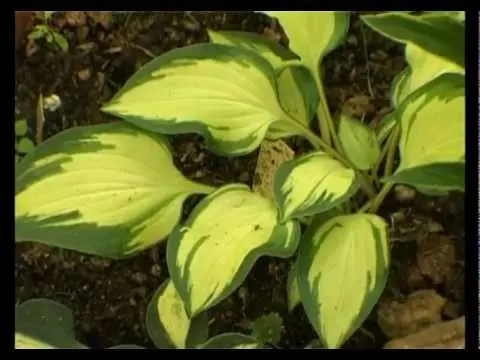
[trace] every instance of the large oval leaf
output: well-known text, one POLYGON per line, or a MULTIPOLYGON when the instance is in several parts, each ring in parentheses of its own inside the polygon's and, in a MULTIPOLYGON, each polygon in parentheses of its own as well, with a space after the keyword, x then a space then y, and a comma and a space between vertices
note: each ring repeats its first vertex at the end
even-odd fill
POLYGON ((173 50, 166 53, 149 62, 130 78, 120 91, 103 110, 141 127, 157 132, 171 134, 194 132, 203 134, 213 151, 221 154, 240 155, 248 153, 258 147, 272 123, 283 119, 286 115, 278 103, 276 93, 275 74, 272 65, 260 55, 251 50, 228 45, 203 43, 173 50))
POLYGON ((87 347, 75 340, 75 336, 73 328, 73 312, 67 307, 50 299, 30 299, 15 307, 15 349, 86 349, 87 347))
POLYGON ((343 39, 347 33, 349 22, 349 12, 331 11, 265 11, 269 16, 277 18, 285 31, 289 39, 289 46, 292 51, 299 55, 302 60, 310 69, 316 75, 320 62, 324 56, 337 47, 343 39), (312 46, 312 39, 315 39, 314 46, 312 46))
MULTIPOLYGON (((406 170, 444 163, 461 163, 465 155, 465 93, 464 76, 457 74, 443 74, 416 91, 405 100, 396 112, 396 116, 401 125, 401 132, 399 145, 400 157, 400 164, 395 174, 388 181, 398 181, 394 179, 406 170)), ((430 186, 436 186, 436 183, 431 183, 430 186)), ((403 174, 403 181, 407 180, 403 174)), ((423 186, 428 185, 423 182, 423 186)))
POLYGON ((444 58, 429 52, 422 48, 410 43, 406 45, 405 54, 409 67, 408 72, 402 72, 403 78, 396 83, 393 102, 394 106, 398 106, 401 102, 416 90, 430 81, 445 73, 455 73, 464 74, 465 72, 464 68, 444 58))
POLYGON ((146 325, 148 333, 155 346, 161 349, 170 348, 176 348, 183 349, 193 347, 206 341, 208 337, 208 318, 206 313, 202 313, 190 320, 185 311, 183 302, 170 279, 168 279, 160 286, 154 294, 147 308, 146 319, 146 325))
POLYGON ((322 152, 314 152, 283 163, 277 171, 274 181, 274 190, 276 202, 279 205, 282 221, 287 219, 313 215, 322 212, 330 210, 353 195, 358 188, 354 170, 348 168, 327 154, 322 152))
POLYGON ((20 162, 16 170, 15 223, 16 241, 32 241, 82 252, 114 258, 120 258, 139 252, 167 237, 180 218, 183 201, 192 193, 209 193, 211 188, 188 181, 174 166, 167 142, 164 138, 147 133, 121 122, 76 128, 61 133, 49 139, 20 162))
POLYGON ((239 333, 224 333, 213 337, 199 347, 201 349, 260 349, 265 348, 261 342, 254 338, 250 336, 239 333))
POLYGON ((268 132, 268 138, 275 139, 282 137, 297 135, 298 131, 295 126, 289 126, 291 121, 297 121, 304 127, 308 128, 311 121, 315 114, 318 103, 318 93, 314 78, 309 70, 303 66, 286 66, 286 62, 297 59, 296 55, 274 41, 264 36, 252 33, 231 31, 223 32, 209 31, 209 35, 212 41, 216 43, 224 44, 252 50, 263 56, 275 69, 279 69, 277 76, 277 85, 279 100, 282 107, 292 118, 285 119, 281 122, 276 122, 271 125, 268 132))
POLYGON ((187 313, 191 317, 215 305, 236 290, 245 279, 257 258, 263 255, 286 257, 292 256, 298 244, 299 234, 299 225, 295 222, 277 224, 277 210, 270 200, 250 191, 245 185, 234 184, 223 187, 202 200, 193 211, 185 225, 176 229, 171 235, 167 243, 167 261, 169 272, 177 290, 184 302, 187 313))
POLYGON ((356 214, 335 217, 308 230, 299 247, 298 278, 301 300, 308 318, 326 348, 338 348, 348 339, 367 317, 378 300, 385 286, 389 264, 389 246, 387 238, 387 223, 376 215, 356 214))
POLYGON ((355 167, 360 170, 370 170, 376 163, 380 155, 380 148, 375 131, 358 120, 345 115, 340 116, 339 129, 339 140, 345 154, 355 167))
POLYGON ((371 15, 365 15, 361 17, 363 21, 375 30, 394 40, 405 43, 411 43, 424 49, 429 52, 453 62, 459 66, 464 67, 465 37, 465 28, 464 23, 450 14, 443 12, 428 14, 421 16, 408 14, 404 12, 394 12, 371 15))

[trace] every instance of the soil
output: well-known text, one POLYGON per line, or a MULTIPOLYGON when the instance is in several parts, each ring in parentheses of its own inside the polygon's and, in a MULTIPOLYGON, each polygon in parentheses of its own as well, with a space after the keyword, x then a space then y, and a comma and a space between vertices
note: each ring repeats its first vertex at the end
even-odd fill
MULTIPOLYGON (((141 65, 153 57, 175 48, 209 40, 205 29, 242 30, 274 36, 285 44, 289 43, 278 25, 264 15, 251 13, 153 13, 71 12, 53 15, 51 26, 61 32, 68 40, 69 50, 64 52, 42 40, 30 41, 25 39, 17 52, 16 85, 16 108, 31 122, 31 138, 35 138, 36 105, 39 95, 58 94, 63 104, 55 111, 47 113, 43 138, 47 138, 67 128, 112 121, 98 110, 141 65)), ((114 261, 34 244, 21 244, 16 247, 15 258, 16 299, 20 302, 33 297, 51 298, 68 306, 74 311, 77 339, 98 349, 127 342, 153 348, 146 332, 144 323, 146 306, 157 287, 168 277, 163 245, 127 260, 114 261)), ((433 198, 415 194, 400 197, 393 191, 379 211, 392 225, 392 268, 387 288, 378 305, 365 323, 343 347, 354 349, 381 348, 389 339, 378 326, 387 322, 394 334, 403 334, 399 326, 412 327, 411 323, 405 324, 405 312, 392 315, 391 311, 417 290, 430 290, 443 299, 441 313, 432 315, 436 319, 452 319, 464 315, 464 200, 462 194, 433 198)), ((406 66, 402 46, 382 37, 360 23, 358 16, 354 14, 346 43, 326 57, 324 64, 326 93, 332 112, 337 113, 347 104, 356 116, 365 116, 365 121, 378 121, 389 109, 389 90, 393 77, 406 66)), ((242 324, 270 312, 278 312, 283 319, 285 330, 279 346, 285 348, 304 347, 317 337, 300 306, 291 313, 287 312, 286 279, 291 262, 270 258, 261 258, 257 263, 241 289, 210 311, 210 335, 231 331, 244 331, 242 324)), ((188 177, 207 184, 220 185, 236 181, 252 185, 258 153, 236 158, 219 157, 208 152, 201 137, 196 135, 170 136, 173 147, 176 165, 188 177)), ((298 153, 307 148, 302 141, 293 138, 288 144, 298 153)), ((191 198, 183 209, 185 218, 199 198, 191 198)), ((414 308, 407 318, 415 322, 414 308)))

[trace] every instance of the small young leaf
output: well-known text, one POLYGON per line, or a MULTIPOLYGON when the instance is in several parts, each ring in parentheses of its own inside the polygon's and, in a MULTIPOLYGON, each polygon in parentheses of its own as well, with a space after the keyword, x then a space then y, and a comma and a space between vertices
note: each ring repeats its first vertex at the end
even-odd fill
POLYGON ((28 38, 32 40, 36 40, 44 37, 48 34, 49 30, 48 26, 43 24, 39 24, 34 27, 34 28, 30 33, 28 36, 28 38))
POLYGON ((287 295, 288 311, 291 312, 295 307, 301 303, 300 294, 298 286, 297 271, 297 265, 295 261, 291 266, 287 279, 287 295))
POLYGON ((201 313, 192 320, 186 314, 183 303, 171 280, 166 280, 157 290, 154 294, 147 307, 146 322, 146 327, 149 335, 155 346, 161 349, 170 348, 175 348, 184 349, 188 347, 193 347, 206 341, 208 337, 208 318, 205 313, 201 313))
POLYGON ((262 344, 271 344, 276 345, 281 339, 283 332, 283 321, 281 317, 278 313, 270 313, 261 316, 255 320, 252 324, 252 337, 259 340, 262 344))
POLYGON ((16 150, 20 153, 21 153, 25 154, 30 152, 35 149, 35 145, 29 138, 25 137, 21 138, 17 145, 16 150))
POLYGON ((172 134, 193 132, 202 134, 213 151, 221 154, 238 155, 249 153, 259 146, 271 124, 288 117, 277 101, 275 73, 270 63, 260 55, 250 50, 222 44, 203 43, 172 50, 149 62, 130 78, 124 86, 102 110, 148 130, 161 133, 172 134))
POLYGON ((328 348, 339 348, 361 325, 368 316, 383 291, 387 278, 389 263, 389 248, 386 222, 378 216, 366 214, 356 214, 335 217, 316 227, 312 227, 308 230, 299 247, 298 262, 298 281, 302 303, 308 318, 323 344, 328 348))
MULTIPOLYGON (((423 86, 408 97, 396 111, 396 116, 400 122, 401 130, 399 145, 400 157, 400 164, 395 175, 414 168, 439 163, 455 163, 460 162, 465 153, 465 93, 464 76, 450 73, 441 75, 431 82, 423 86)), ((434 182, 429 185, 433 186, 441 185, 434 182)), ((439 183, 444 181, 438 178, 439 183)), ((422 181, 423 186, 428 185, 422 181)), ((406 181, 405 176, 401 181, 406 181)))
POLYGON ((149 247, 167 237, 180 218, 183 201, 192 193, 209 193, 211 188, 187 180, 174 166, 168 144, 164 138, 132 127, 122 122, 70 129, 50 138, 19 162, 16 171, 15 221, 16 241, 33 241, 91 254, 113 258, 120 258, 132 255, 149 247))
POLYGON ((411 43, 424 49, 429 52, 453 62, 459 66, 464 68, 465 36, 465 30, 464 23, 458 21, 453 17, 445 13, 433 14, 429 14, 421 16, 408 14, 401 12, 393 12, 371 15, 360 16, 362 20, 373 29, 394 40, 405 43, 411 43))
POLYGON ((240 333, 224 333, 211 338, 206 342, 197 348, 204 349, 260 349, 265 348, 263 344, 256 339, 250 336, 245 335, 240 333))
POLYGON ((275 199, 280 209, 282 221, 293 218, 312 215, 329 210, 351 197, 358 188, 356 182, 354 170, 347 168, 324 152, 314 152, 284 163, 278 170, 274 182, 275 199))
POLYGON ((171 235, 167 243, 167 263, 169 272, 177 290, 184 301, 187 314, 192 317, 212 307, 234 292, 245 279, 256 260, 263 255, 286 257, 292 256, 298 244, 299 236, 298 224, 291 222, 277 225, 277 210, 270 200, 250 191, 245 185, 232 184, 221 188, 202 200, 193 211, 184 226, 177 228, 171 235))
POLYGON ((311 70, 313 74, 317 74, 320 62, 324 56, 337 47, 346 35, 349 23, 349 12, 331 11, 267 11, 266 14, 272 17, 278 18, 289 39, 289 46, 292 51, 299 55, 303 62, 311 70), (315 38, 315 46, 312 46, 312 39, 315 38))
POLYGON ((75 336, 73 328, 73 314, 71 310, 64 305, 48 299, 30 299, 15 307, 15 349, 86 349, 87 347, 75 340, 75 336))
POLYGON ((69 45, 67 40, 65 36, 55 31, 55 32, 52 33, 53 37, 53 41, 59 46, 62 51, 67 52, 69 48, 69 45))
POLYGON ((409 68, 406 72, 402 72, 404 77, 395 84, 394 97, 395 95, 394 103, 397 106, 412 93, 427 83, 433 80, 442 74, 447 73, 452 73, 465 74, 465 69, 446 59, 431 53, 416 45, 409 43, 406 47, 405 53, 409 68))
POLYGON ((18 137, 24 136, 27 134, 28 128, 28 124, 26 120, 25 119, 15 120, 15 135, 18 137))
POLYGON ((339 139, 345 154, 355 167, 360 170, 369 170, 375 165, 380 155, 380 149, 377 138, 374 130, 357 120, 345 115, 340 116, 339 129, 339 139))

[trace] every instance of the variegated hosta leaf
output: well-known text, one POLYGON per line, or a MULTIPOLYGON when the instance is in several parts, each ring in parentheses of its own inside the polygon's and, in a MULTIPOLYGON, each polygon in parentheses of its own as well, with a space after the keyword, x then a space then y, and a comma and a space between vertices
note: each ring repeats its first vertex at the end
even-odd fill
POLYGON ((386 222, 378 216, 366 214, 338 216, 310 228, 302 240, 298 255, 298 282, 301 299, 308 318, 322 342, 328 348, 339 348, 358 329, 369 314, 378 300, 385 286, 389 265, 389 248, 386 222))
POLYGON ((465 25, 460 19, 445 12, 428 13, 424 15, 413 15, 402 12, 389 12, 377 14, 361 16, 361 19, 369 26, 383 35, 399 42, 413 44, 422 48, 431 53, 455 63, 459 66, 464 67, 465 37, 465 25))
POLYGON ((312 215, 329 210, 351 197, 358 188, 354 170, 348 168, 324 152, 314 152, 284 163, 278 170, 274 182, 274 189, 276 202, 279 205, 282 221, 293 218, 312 215))
POLYGON ((275 139, 299 134, 298 128, 290 123, 294 120, 298 122, 304 127, 308 128, 311 121, 315 114, 318 103, 318 93, 314 79, 310 71, 305 66, 291 66, 285 67, 286 61, 291 61, 299 58, 297 56, 276 42, 264 36, 252 33, 231 31, 222 32, 208 31, 212 42, 229 45, 252 50, 263 56, 276 69, 282 68, 277 75, 277 85, 279 100, 282 107, 292 117, 283 121, 273 123, 270 127, 267 136, 272 139, 275 139))
POLYGON ((61 133, 49 139, 22 160, 16 168, 15 224, 16 242, 30 241, 112 258, 120 258, 135 254, 166 238, 178 221, 185 198, 194 193, 208 193, 212 188, 189 181, 175 168, 167 142, 163 137, 148 133, 122 122, 75 128, 61 133))
POLYGON ((277 18, 285 31, 289 39, 289 46, 292 51, 296 53, 313 73, 317 74, 320 62, 324 56, 337 47, 346 35, 349 23, 349 12, 333 11, 265 11, 267 15, 277 18), (312 46, 312 39, 315 39, 315 46, 312 46))
POLYGON ((396 83, 393 92, 393 96, 392 100, 395 107, 399 105, 405 99, 416 90, 427 83, 433 80, 442 74, 447 73, 452 73, 465 74, 464 68, 444 58, 427 51, 422 48, 411 43, 407 43, 405 50, 405 54, 409 67, 402 72, 401 78, 396 83))
MULTIPOLYGON (((395 174, 385 180, 409 184, 413 186, 434 187, 438 186, 438 190, 455 189, 461 189, 465 186, 460 175, 451 178, 452 164, 464 164, 465 148, 465 84, 463 75, 450 73, 443 74, 419 89, 406 99, 395 113, 401 127, 399 147, 400 155, 400 164, 395 174), (445 164, 446 168, 442 175, 441 164, 445 164), (425 178, 422 180, 422 172, 425 178)), ((454 173, 461 175, 462 169, 454 173)))
POLYGON ((270 63, 260 55, 251 50, 222 44, 203 43, 172 50, 149 62, 130 78, 119 92, 102 110, 141 127, 155 132, 173 134, 193 132, 202 134, 215 152, 223 154, 238 155, 249 153, 259 146, 271 124, 288 116, 279 105, 276 94, 275 72, 270 63))
POLYGON ((146 318, 146 325, 148 333, 155 346, 161 349, 170 348, 177 348, 181 349, 193 347, 206 341, 208 337, 208 318, 206 313, 202 313, 191 320, 187 315, 185 311, 183 302, 170 279, 167 279, 157 290, 148 304, 146 318))
POLYGON ((15 307, 15 349, 86 349, 87 347, 75 340, 75 336, 73 328, 73 314, 71 310, 64 305, 48 299, 30 299, 15 307))
POLYGON ((206 342, 197 348, 204 349, 261 349, 265 347, 260 341, 250 336, 239 333, 224 333, 211 338, 206 342))
POLYGON ((187 222, 172 233, 167 243, 167 262, 172 281, 184 302, 187 314, 191 317, 215 305, 235 291, 245 279, 256 260, 263 255, 282 257, 292 256, 297 246, 299 238, 299 225, 292 221, 281 224, 277 223, 277 210, 271 201, 251 191, 244 185, 233 184, 221 188, 202 200, 191 214, 187 222))

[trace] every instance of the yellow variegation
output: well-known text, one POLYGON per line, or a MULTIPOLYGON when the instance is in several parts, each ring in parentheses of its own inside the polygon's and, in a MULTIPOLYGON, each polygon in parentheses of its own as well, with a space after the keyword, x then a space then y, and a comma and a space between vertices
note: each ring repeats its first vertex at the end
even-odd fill
POLYGON ((102 110, 119 117, 142 128, 160 133, 173 134, 193 132, 202 134, 213 151, 221 154, 238 155, 249 153, 259 146, 271 124, 288 116, 279 105, 276 94, 275 71, 269 62, 253 50, 222 44, 203 43, 172 50, 156 58, 145 65, 127 81, 125 85, 102 110))
POLYGON ((122 121, 108 124, 74 128, 61 133, 49 139, 22 160, 16 168, 15 220, 16 242, 30 241, 112 258, 121 258, 135 254, 166 238, 178 222, 185 198, 193 193, 208 193, 212 188, 189 181, 175 168, 168 144, 163 137, 134 128, 122 121))
POLYGON ((464 68, 465 42, 465 25, 461 18, 450 13, 440 11, 427 13, 423 15, 414 15, 403 12, 389 12, 370 15, 364 15, 360 17, 366 24, 383 35, 399 42, 411 44, 421 47, 427 51, 454 63, 464 68))
POLYGON ((237 289, 244 280, 257 258, 263 255, 286 257, 292 256, 298 244, 299 228, 297 222, 277 223, 277 210, 271 201, 251 191, 244 185, 233 184, 221 188, 201 201, 191 214, 187 222, 172 233, 167 243, 167 262, 170 275, 177 290, 184 301, 187 314, 191 317, 214 306, 237 289))
POLYGON ((310 69, 316 75, 320 62, 322 58, 339 45, 347 33, 349 21, 349 13, 338 11, 265 11, 269 16, 277 18, 285 31, 289 39, 289 46, 292 51, 299 55, 302 60, 310 69), (317 39, 312 47, 312 37, 317 39))
POLYGON ((183 349, 204 342, 208 337, 208 316, 204 313, 200 314, 192 320, 186 314, 183 302, 170 279, 168 279, 159 287, 153 296, 147 308, 146 321, 145 323, 150 337, 155 345, 160 349, 169 348, 176 348, 183 349))
POLYGON ((302 303, 308 318, 326 348, 339 348, 361 325, 368 316, 381 295, 387 279, 390 255, 387 234, 388 226, 384 220, 378 216, 366 214, 337 216, 310 228, 300 244, 298 258, 298 283, 302 303))
POLYGON ((216 43, 230 45, 246 49, 253 50, 264 57, 278 71, 276 79, 279 100, 282 107, 291 117, 274 123, 270 126, 267 136, 272 139, 301 134, 297 124, 292 124, 292 121, 296 121, 303 127, 308 128, 311 121, 315 114, 318 103, 318 94, 314 78, 309 70, 303 66, 289 66, 285 67, 286 61, 293 61, 299 57, 276 42, 264 36, 252 33, 229 31, 223 32, 209 31, 209 35, 212 41, 216 43))
POLYGON ((329 155, 323 152, 314 152, 283 163, 277 172, 274 181, 274 191, 276 201, 280 209, 282 221, 292 218, 298 218, 324 212, 329 210, 351 197, 357 189, 356 179, 354 170, 346 167, 338 161, 334 159, 329 155))
POLYGON ((400 121, 401 129, 399 146, 400 156, 400 165, 394 175, 388 178, 389 181, 407 183, 411 185, 435 188, 438 184, 438 189, 445 190, 449 188, 462 189, 462 167, 464 163, 465 149, 465 87, 463 75, 450 73, 441 75, 431 82, 424 86, 409 97, 396 112, 396 117, 400 121), (456 175, 452 178, 452 166, 457 169, 459 163, 459 169, 454 171, 456 175), (442 166, 445 170, 442 176, 442 166))
POLYGON ((405 69, 401 74, 393 89, 392 102, 395 107, 401 104, 404 99, 422 86, 438 77, 442 74, 447 73, 452 73, 465 74, 465 69, 451 61, 427 51, 420 47, 410 43, 407 43, 405 51, 405 56, 410 68, 405 69))

